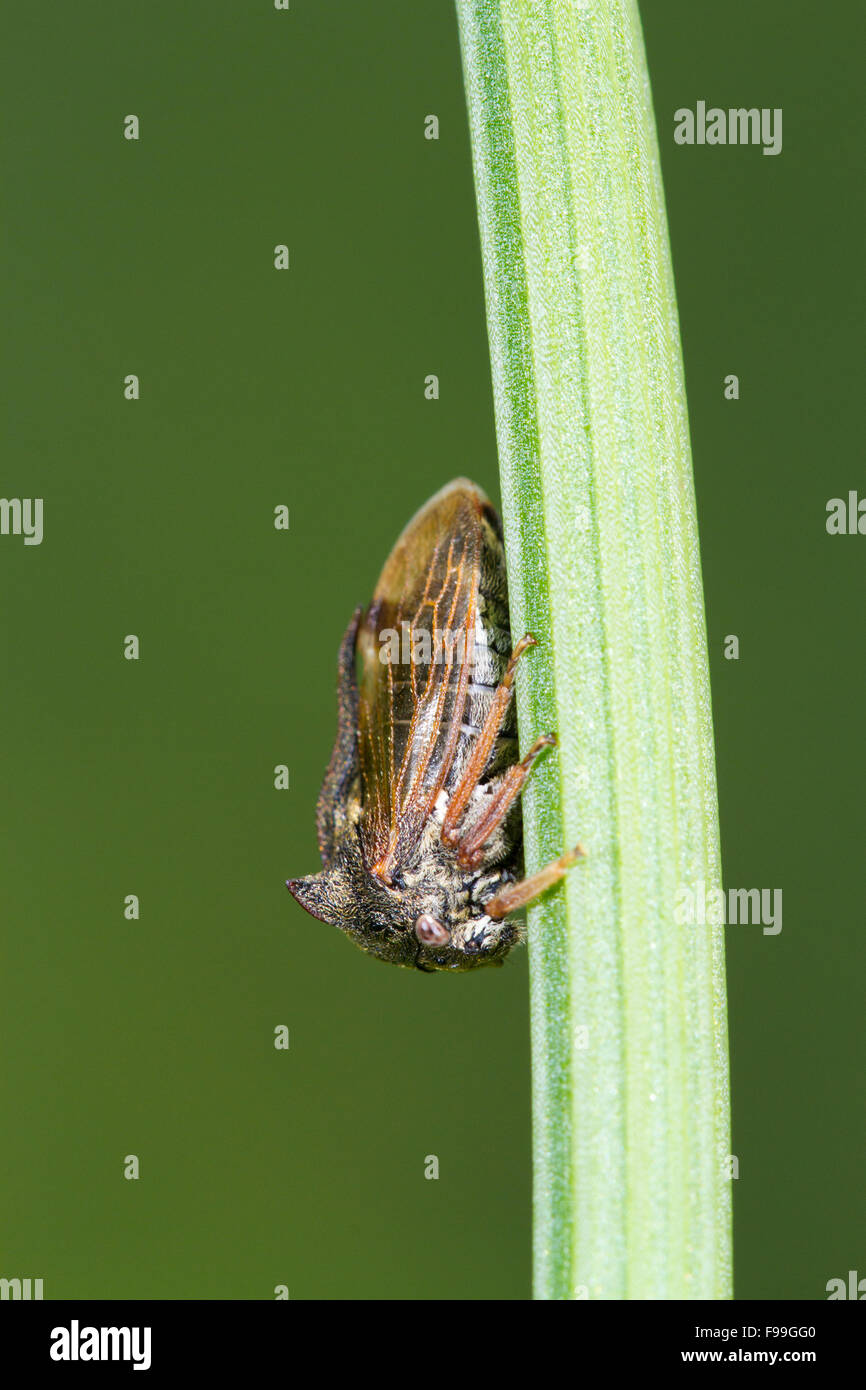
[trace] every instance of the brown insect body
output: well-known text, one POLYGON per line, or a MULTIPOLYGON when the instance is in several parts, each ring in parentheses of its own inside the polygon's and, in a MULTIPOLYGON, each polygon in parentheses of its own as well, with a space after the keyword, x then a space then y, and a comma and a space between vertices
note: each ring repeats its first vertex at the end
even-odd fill
POLYGON ((465 970, 502 961, 519 937, 519 927, 506 916, 561 876, 581 851, 577 850, 523 884, 522 825, 518 796, 533 761, 553 737, 542 738, 520 763, 511 688, 519 656, 534 641, 527 636, 512 653, 500 519, 481 489, 460 478, 435 495, 408 523, 386 564, 369 608, 355 612, 341 644, 338 665, 338 734, 317 805, 317 829, 323 872, 287 883, 296 900, 314 916, 343 930, 363 949, 383 960, 424 970, 465 970))

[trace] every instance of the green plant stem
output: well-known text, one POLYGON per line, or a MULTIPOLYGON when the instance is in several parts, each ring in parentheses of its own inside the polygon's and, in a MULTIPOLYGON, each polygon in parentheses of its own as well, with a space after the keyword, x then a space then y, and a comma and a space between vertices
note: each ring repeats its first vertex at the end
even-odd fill
POLYGON ((477 193, 501 471, 513 631, 533 631, 540 643, 521 669, 517 706, 524 748, 541 732, 557 730, 561 748, 538 769, 523 804, 529 871, 581 840, 589 858, 530 913, 536 1297, 548 1298, 723 1298, 731 1295, 728 1082, 722 928, 677 923, 682 893, 720 885, 716 786, 702 588, 683 374, 658 152, 638 12, 628 0, 457 0, 477 193))

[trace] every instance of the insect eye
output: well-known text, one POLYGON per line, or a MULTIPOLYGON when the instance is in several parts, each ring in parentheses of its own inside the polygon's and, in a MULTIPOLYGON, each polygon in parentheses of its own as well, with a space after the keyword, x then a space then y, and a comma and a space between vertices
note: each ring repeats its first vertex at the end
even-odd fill
POLYGON ((429 914, 424 913, 420 915, 415 924, 415 933, 419 941, 425 945, 445 946, 450 942, 451 935, 447 928, 445 927, 429 914))

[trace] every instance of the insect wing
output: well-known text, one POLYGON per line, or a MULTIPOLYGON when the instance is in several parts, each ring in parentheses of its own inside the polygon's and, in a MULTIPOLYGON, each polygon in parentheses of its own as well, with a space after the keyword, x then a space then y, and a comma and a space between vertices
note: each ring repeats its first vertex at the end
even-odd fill
POLYGON ((451 768, 460 736, 472 666, 482 545, 480 511, 489 504, 481 491, 466 480, 457 480, 431 499, 407 526, 390 555, 359 631, 359 745, 363 807, 361 833, 367 869, 388 884, 395 869, 411 856, 451 768))

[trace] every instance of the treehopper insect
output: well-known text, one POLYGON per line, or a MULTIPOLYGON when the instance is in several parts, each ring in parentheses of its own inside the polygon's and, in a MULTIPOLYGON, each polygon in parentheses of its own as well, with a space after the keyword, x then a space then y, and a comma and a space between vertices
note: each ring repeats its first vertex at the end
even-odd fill
POLYGON ((559 880, 584 852, 579 845, 528 878, 523 878, 522 825, 519 797, 534 763, 557 739, 543 734, 520 759, 512 692, 518 665, 536 641, 526 633, 512 649, 501 522, 482 490, 464 478, 443 487, 408 523, 387 560, 370 605, 356 610, 343 637, 338 658, 338 732, 317 805, 317 831, 323 871, 286 883, 296 900, 315 917, 344 931, 359 947, 382 960, 425 971, 464 970, 501 962, 520 937, 520 927, 510 916, 559 880))

